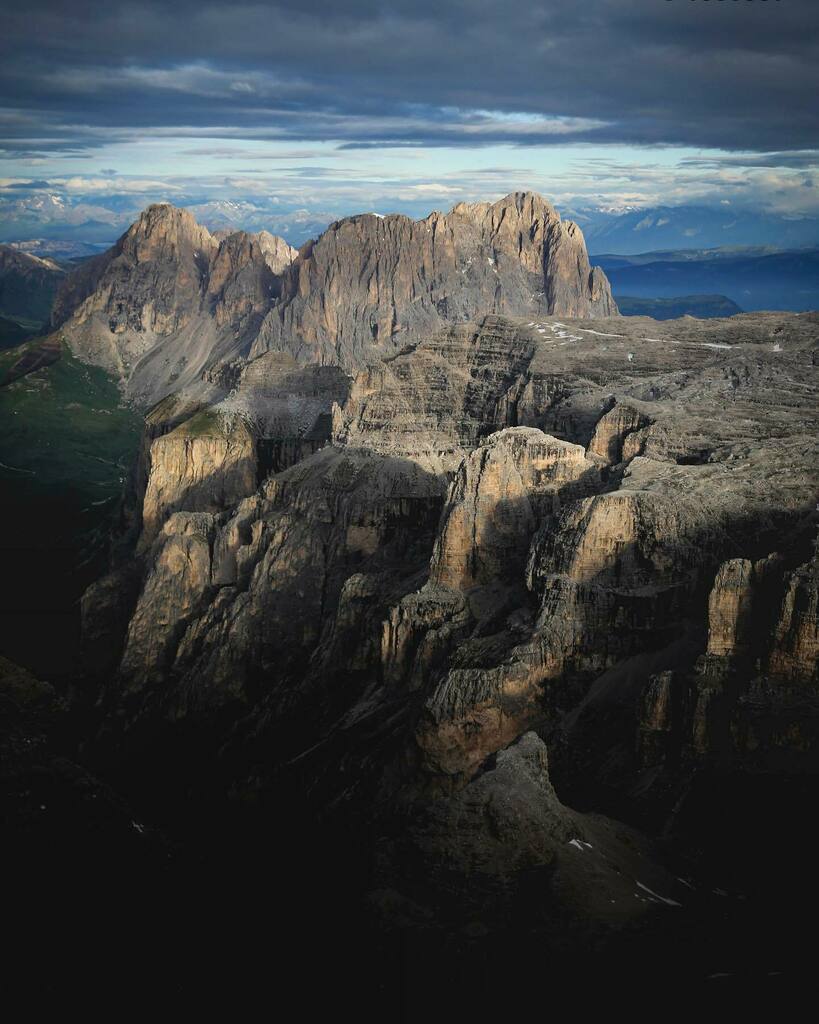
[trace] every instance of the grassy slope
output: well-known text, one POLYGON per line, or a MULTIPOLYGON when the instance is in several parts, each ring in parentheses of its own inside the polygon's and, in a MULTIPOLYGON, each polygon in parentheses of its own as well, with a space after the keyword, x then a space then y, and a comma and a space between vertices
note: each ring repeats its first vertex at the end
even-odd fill
POLYGON ((41 325, 37 322, 19 320, 0 315, 0 352, 15 347, 34 334, 39 330, 41 325))
MULTIPOLYGON (((43 678, 55 678, 70 672, 79 644, 79 596, 104 567, 106 536, 116 516, 125 476, 138 444, 141 421, 137 414, 121 405, 117 386, 99 369, 82 365, 65 352, 61 360, 0 389, 0 558, 3 568, 0 596, 0 653, 27 667, 43 678)), ((13 354, 0 353, 0 374, 13 354)))

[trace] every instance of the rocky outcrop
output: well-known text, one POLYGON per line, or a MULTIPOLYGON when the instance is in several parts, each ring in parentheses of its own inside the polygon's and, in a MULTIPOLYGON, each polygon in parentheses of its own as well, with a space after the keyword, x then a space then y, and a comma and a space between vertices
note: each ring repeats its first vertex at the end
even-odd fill
POLYGON ((589 445, 589 452, 603 458, 611 465, 626 461, 642 452, 642 433, 650 424, 650 419, 642 412, 629 403, 615 403, 613 407, 601 417, 596 426, 589 445))
MULTIPOLYGON (((701 325, 665 323, 662 337, 643 321, 483 318, 480 323, 453 325, 347 380, 338 368, 299 367, 291 355, 271 352, 224 367, 212 384, 228 396, 196 413, 172 402, 156 413, 158 452, 199 415, 232 413, 252 428, 258 477, 236 504, 225 491, 195 505, 180 492, 150 503, 163 509, 142 547, 143 572, 122 660, 104 699, 127 730, 217 720, 236 723, 230 742, 233 757, 287 758, 331 803, 363 801, 371 814, 441 800, 441 821, 490 781, 498 756, 530 729, 549 740, 558 791, 640 804, 663 818, 700 765, 796 764, 814 749, 809 708, 815 658, 815 571, 805 559, 817 485, 811 404, 817 327, 810 317, 773 314, 701 325), (291 464, 261 464, 260 433, 308 442, 324 424, 328 432, 317 451, 300 450, 291 464)), ((254 765, 235 777, 258 786, 267 769, 254 765)))
POLYGON ((767 671, 774 678, 788 684, 816 686, 819 681, 819 553, 815 553, 812 559, 786 577, 786 588, 774 630, 773 643, 767 661, 767 671))
POLYGON ((465 321, 491 312, 518 315, 608 316, 617 312, 604 274, 590 267, 580 228, 562 219, 541 196, 517 192, 495 204, 458 205, 447 215, 436 213, 418 223, 398 215, 382 218, 367 214, 338 222, 297 253, 274 235, 237 232, 217 239, 196 223, 188 212, 165 204, 149 207, 109 252, 85 263, 68 278, 55 301, 52 322, 76 355, 119 376, 133 400, 150 405, 174 390, 187 389, 197 398, 213 399, 213 383, 229 365, 273 351, 287 352, 301 364, 335 365, 351 373, 453 322, 465 321))
POLYGON ((753 605, 755 578, 765 570, 764 562, 758 568, 749 559, 733 559, 720 566, 709 597, 708 610, 708 634, 706 655, 715 658, 726 658, 740 656, 749 651, 753 638, 753 605))
POLYGON ((127 697, 149 686, 156 686, 162 682, 165 668, 188 621, 200 610, 211 583, 211 553, 215 529, 214 517, 205 513, 179 513, 172 515, 165 525, 155 547, 152 567, 128 626, 126 643, 120 668, 120 678, 123 682, 123 696, 127 697))
POLYGON ((534 428, 509 428, 491 436, 463 460, 451 487, 430 568, 431 581, 457 590, 468 590, 476 585, 520 578, 531 538, 538 524, 559 510, 560 505, 600 485, 594 463, 587 459, 582 447, 553 438, 534 428))
POLYGON ((142 545, 150 543, 171 513, 181 509, 192 512, 216 512, 233 506, 256 489, 258 469, 255 440, 242 418, 204 409, 171 431, 156 438, 150 445, 147 485, 142 505, 142 545))
POLYGON ((275 275, 281 275, 294 261, 298 256, 298 250, 288 244, 285 240, 266 231, 262 230, 255 236, 264 255, 267 265, 275 275))

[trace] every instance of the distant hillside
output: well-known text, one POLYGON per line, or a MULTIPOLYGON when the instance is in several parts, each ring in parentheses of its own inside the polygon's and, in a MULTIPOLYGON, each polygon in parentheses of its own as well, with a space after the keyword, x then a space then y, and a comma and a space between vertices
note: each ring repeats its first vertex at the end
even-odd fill
POLYGON ((33 321, 40 325, 48 320, 56 289, 65 276, 65 270, 54 261, 34 256, 6 245, 0 245, 0 316, 13 320, 33 321))
POLYGON ((565 212, 581 226, 591 251, 633 254, 696 247, 701 249, 733 246, 774 246, 780 250, 819 245, 819 220, 815 217, 797 217, 751 209, 740 209, 730 203, 716 206, 684 205, 611 211, 586 208, 579 205, 565 212))
POLYGON ((732 316, 744 312, 735 302, 723 295, 690 295, 673 298, 642 298, 627 296, 618 296, 617 300, 620 313, 627 316, 648 316, 658 320, 671 320, 687 315, 699 318, 716 318, 732 316))
POLYGON ((819 248, 772 252, 764 247, 744 250, 697 250, 620 255, 595 255, 591 259, 605 270, 618 303, 621 295, 636 298, 677 298, 690 296, 721 294, 748 311, 771 310, 805 311, 819 309, 819 248))

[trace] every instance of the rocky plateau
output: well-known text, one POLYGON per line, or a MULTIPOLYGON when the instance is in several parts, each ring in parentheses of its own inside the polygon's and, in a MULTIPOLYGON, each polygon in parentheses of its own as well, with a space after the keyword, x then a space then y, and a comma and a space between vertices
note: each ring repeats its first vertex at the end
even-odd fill
POLYGON ((68 276, 54 305, 52 336, 119 378, 125 398, 146 408, 144 435, 107 574, 83 598, 84 667, 80 687, 96 725, 86 751, 144 799, 178 788, 180 804, 214 797, 276 819, 318 822, 366 848, 365 901, 373 918, 412 936, 452 930, 468 942, 520 930, 564 951, 603 947, 612 935, 651 935, 675 914, 701 913, 706 899, 681 864, 727 863, 747 848, 757 814, 769 814, 819 769, 819 437, 819 314, 757 313, 710 320, 619 317, 603 272, 590 267, 581 232, 537 195, 517 193, 495 204, 462 205, 420 221, 366 214, 339 222, 297 252, 269 235, 212 236, 181 210, 152 206, 112 249, 68 276))

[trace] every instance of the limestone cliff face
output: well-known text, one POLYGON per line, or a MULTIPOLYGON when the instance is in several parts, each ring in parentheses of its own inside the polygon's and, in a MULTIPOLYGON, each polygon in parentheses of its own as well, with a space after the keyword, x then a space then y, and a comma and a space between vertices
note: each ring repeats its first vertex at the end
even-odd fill
POLYGON ((209 411, 203 411, 151 442, 147 484, 142 506, 142 545, 150 543, 170 514, 180 509, 193 512, 212 512, 231 507, 256 489, 258 468, 255 440, 242 418, 209 411))
MULTIPOLYGON (((625 490, 582 497, 583 493, 604 487, 592 461, 579 449, 582 460, 577 480, 561 496, 562 508, 529 523, 519 534, 518 558, 508 561, 520 584, 526 579, 530 596, 516 612, 495 601, 493 626, 474 629, 433 689, 427 703, 429 716, 417 736, 428 770, 445 784, 462 784, 493 751, 507 744, 524 729, 546 725, 560 701, 581 699, 589 681, 630 656, 672 642, 697 586, 698 566, 708 559, 707 547, 698 550, 691 542, 692 522, 677 505, 649 492, 625 490)), ((489 578, 496 584, 504 578, 503 569, 496 565, 489 578)))
POLYGON ((180 513, 173 515, 163 527, 154 551, 151 570, 129 623, 120 670, 123 697, 127 697, 161 681, 162 670, 173 652, 187 621, 201 609, 210 584, 211 552, 214 530, 213 516, 203 513, 180 513))
POLYGON ((709 597, 708 616, 708 636, 706 654, 718 658, 735 656, 747 650, 752 639, 753 620, 752 616, 755 569, 754 565, 749 559, 733 559, 720 566, 709 597))
POLYGON ((352 446, 363 444, 386 454, 395 453, 414 459, 434 472, 454 472, 465 453, 471 450, 487 432, 517 425, 516 404, 535 350, 532 338, 502 318, 487 315, 476 330, 473 324, 452 327, 416 346, 356 375, 347 402, 333 414, 333 438, 336 443, 352 446))
POLYGON ((760 758, 775 756, 783 763, 793 763, 795 758, 809 756, 816 743, 815 703, 819 657, 816 638, 819 615, 817 611, 815 559, 790 571, 783 556, 776 552, 758 561, 733 558, 719 565, 708 598, 708 630, 705 650, 690 673, 665 671, 654 678, 644 692, 639 722, 639 750, 644 766, 656 771, 657 765, 680 765, 727 761, 752 765, 760 758))
POLYGON ((581 447, 551 437, 534 428, 519 427, 507 429, 491 436, 463 461, 451 486, 430 569, 430 578, 434 583, 460 590, 520 576, 533 532, 545 516, 558 510, 562 501, 569 501, 598 484, 596 469, 581 447))
POLYGON ((268 317, 254 349, 289 348, 298 358, 337 363, 350 370, 360 367, 374 352, 382 354, 439 328, 446 321, 464 321, 489 312, 521 315, 608 316, 617 311, 607 282, 600 270, 592 272, 580 228, 561 218, 543 198, 531 193, 515 193, 494 204, 459 204, 447 215, 436 213, 417 223, 397 214, 383 218, 368 214, 333 224, 316 242, 307 245, 284 278, 282 300, 268 317))
MULTIPOLYGON (((141 552, 142 578, 127 633, 127 652, 106 693, 111 707, 129 706, 123 721, 195 721, 198 714, 234 708, 260 746, 304 757, 329 787, 367 789, 374 802, 453 794, 483 775, 493 758, 530 728, 555 739, 560 777, 627 793, 642 771, 658 802, 671 801, 680 779, 717 754, 738 765, 772 756, 805 757, 816 747, 810 730, 792 731, 794 708, 780 697, 800 687, 800 715, 815 688, 816 564, 805 559, 817 488, 814 423, 805 388, 814 389, 817 327, 811 317, 772 314, 705 323, 664 323, 662 339, 645 320, 485 319, 449 327, 347 380, 338 368, 299 368, 291 356, 272 352, 223 368, 217 410, 231 407, 244 424, 266 422, 267 437, 307 435, 332 404, 332 423, 319 450, 301 449, 286 466, 259 463, 260 428, 252 427, 261 486, 240 474, 235 504, 225 489, 195 505, 183 493, 148 484, 155 525, 141 552)), ((152 443, 184 465, 169 406, 167 431, 152 443)), ((196 459, 219 462, 207 440, 196 459)))
POLYGON ((269 235, 263 245, 258 237, 237 231, 223 240, 208 264, 205 296, 202 302, 205 311, 213 317, 218 328, 245 329, 245 325, 255 323, 266 311, 277 288, 277 272, 272 266, 285 266, 284 254, 276 249, 276 241, 285 247, 286 243, 269 235))
POLYGON ((351 373, 446 325, 494 312, 515 315, 607 316, 617 312, 604 274, 590 267, 581 231, 561 218, 541 196, 517 192, 496 204, 459 205, 447 215, 436 213, 418 223, 401 216, 364 215, 340 221, 298 252, 265 231, 253 236, 240 231, 218 239, 196 224, 190 214, 166 204, 149 207, 109 252, 84 264, 66 280, 55 303, 52 323, 79 357, 119 375, 132 399, 148 405, 181 388, 210 400, 213 382, 227 367, 272 350, 287 352, 302 364, 335 365, 351 373))
POLYGON ((269 479, 260 492, 244 500, 229 518, 177 512, 167 521, 148 559, 151 568, 134 614, 122 669, 123 686, 129 692, 138 680, 174 680, 164 698, 176 707, 218 706, 241 695, 248 700, 261 679, 273 671, 282 686, 292 672, 304 673, 352 573, 380 572, 396 560, 413 562, 438 517, 442 499, 440 482, 409 462, 386 461, 370 453, 327 449, 269 479), (197 553, 190 570, 178 580, 168 566, 186 555, 194 542, 197 553), (149 623, 157 607, 166 626, 158 633, 147 627, 135 630, 133 623, 149 623), (210 600, 198 605, 207 591, 210 600))
POLYGON ((768 672, 775 678, 788 683, 815 685, 819 682, 819 551, 811 561, 800 567, 786 578, 786 589, 774 631, 773 643, 767 662, 768 672))
POLYGON ((142 546, 151 542, 168 515, 177 510, 218 511, 229 508, 255 491, 259 481, 271 471, 277 472, 314 453, 330 440, 332 407, 349 393, 350 380, 336 367, 300 366, 286 353, 271 352, 249 362, 223 368, 220 378, 230 386, 228 397, 210 405, 188 400, 184 394, 171 395, 149 410, 136 479, 136 498, 141 510, 142 546))
POLYGON ((543 635, 545 657, 551 674, 601 672, 617 660, 668 639, 697 582, 697 567, 708 557, 707 548, 699 549, 693 544, 693 529, 696 519, 666 497, 639 490, 623 490, 588 498, 566 510, 556 528, 538 539, 532 553, 529 571, 530 584, 540 599, 538 623, 543 635))
POLYGON ((427 768, 437 775, 463 778, 489 755, 540 719, 537 680, 542 677, 541 666, 527 657, 520 643, 527 633, 526 611, 514 613, 521 596, 527 552, 538 527, 552 519, 561 505, 601 486, 598 468, 581 447, 555 439, 534 428, 518 427, 492 434, 462 461, 450 487, 432 553, 428 584, 390 610, 383 641, 384 674, 391 684, 431 689, 415 739, 427 768), (504 665, 494 663, 503 650, 509 652, 504 665))
POLYGON ((815 706, 819 653, 816 646, 817 614, 815 560, 789 571, 782 556, 776 553, 757 561, 734 557, 720 566, 708 597, 707 643, 691 674, 662 672, 645 691, 640 724, 640 749, 644 765, 654 770, 658 764, 695 764, 732 758, 739 764, 752 764, 762 757, 776 757, 782 764, 811 754, 816 740, 815 706))

